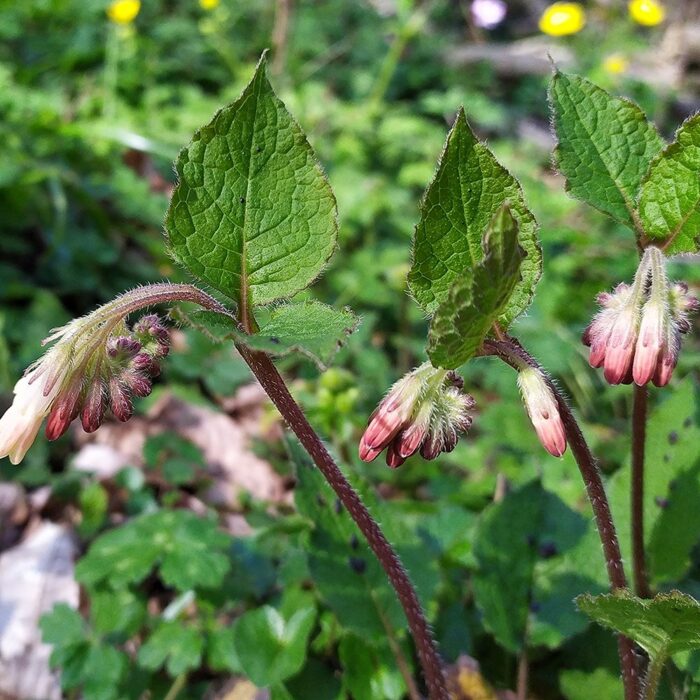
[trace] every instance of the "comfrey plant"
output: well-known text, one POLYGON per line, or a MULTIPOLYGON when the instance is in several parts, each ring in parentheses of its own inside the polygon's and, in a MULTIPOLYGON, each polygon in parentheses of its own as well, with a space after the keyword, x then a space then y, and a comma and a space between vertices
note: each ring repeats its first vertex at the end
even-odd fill
MULTIPOLYGON (((417 453, 430 460, 450 451, 472 423, 473 402, 456 371, 475 357, 497 357, 515 370, 525 409, 545 450, 557 458, 569 447, 579 467, 603 547, 612 595, 578 597, 579 608, 617 632, 626 700, 655 697, 661 671, 670 654, 700 647, 700 604, 679 593, 652 596, 645 569, 643 524, 644 440, 647 384, 663 387, 671 380, 697 301, 684 283, 668 280, 667 257, 700 251, 700 116, 689 118, 668 147, 635 104, 615 98, 585 79, 556 72, 552 81, 551 101, 557 138, 556 161, 570 192, 634 231, 641 260, 634 279, 598 296, 602 309, 583 334, 592 366, 601 367, 609 384, 634 383, 632 507, 633 566, 637 598, 628 589, 620 549, 601 475, 569 405, 543 367, 511 333, 512 322, 528 308, 541 274, 542 259, 536 224, 519 184, 472 133, 463 110, 459 111, 422 204, 408 280, 411 295, 430 320, 426 361, 397 382, 378 405, 359 443, 359 458, 371 462, 385 450, 388 466, 395 468, 417 453)), ((405 611, 431 700, 449 698, 443 667, 418 597, 399 558, 290 393, 270 356, 295 350, 321 359, 357 327, 357 320, 349 310, 335 310, 319 303, 288 301, 320 275, 337 243, 336 200, 305 136, 268 84, 264 56, 244 93, 197 132, 177 160, 178 182, 166 220, 169 251, 194 277, 224 297, 224 302, 192 285, 161 283, 133 290, 48 336, 51 348, 16 385, 14 403, 0 421, 0 454, 18 463, 32 444, 44 419, 49 440, 59 437, 78 416, 85 431, 96 430, 108 409, 120 421, 130 418, 133 398, 147 395, 169 346, 167 329, 156 315, 146 315, 129 327, 126 318, 151 305, 190 301, 204 310, 180 313, 183 321, 233 343, 359 528, 382 565, 405 611), (275 303, 263 324, 255 317, 256 309, 275 303)))

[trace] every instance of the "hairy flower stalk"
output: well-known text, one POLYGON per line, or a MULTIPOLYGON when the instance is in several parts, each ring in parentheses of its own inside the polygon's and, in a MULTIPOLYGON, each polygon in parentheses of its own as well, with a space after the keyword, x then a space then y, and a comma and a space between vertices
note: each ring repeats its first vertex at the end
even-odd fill
POLYGON ((366 462, 374 460, 382 451, 387 450, 386 461, 391 468, 397 468, 409 457, 418 452, 426 459, 433 459, 443 452, 450 452, 456 445, 460 434, 467 431, 471 425, 472 419, 468 412, 474 407, 473 397, 461 391, 461 382, 453 372, 436 368, 427 362, 407 374, 394 384, 371 417, 359 444, 359 457, 366 462))
POLYGON ((551 454, 556 457, 562 456, 566 450, 567 444, 564 426, 560 415, 556 399, 545 378, 539 369, 530 366, 526 366, 518 372, 518 383, 526 409, 542 446, 551 454))
POLYGON ((39 360, 29 367, 15 386, 13 403, 0 420, 0 458, 8 456, 13 464, 19 464, 34 441, 45 418, 47 439, 54 440, 64 434, 73 420, 79 416, 85 431, 92 432, 100 426, 108 406, 118 420, 127 421, 133 413, 132 396, 147 396, 151 390, 151 381, 159 372, 159 362, 169 351, 169 333, 155 314, 144 316, 130 330, 124 319, 134 311, 153 304, 178 300, 191 301, 213 309, 217 309, 217 302, 193 286, 164 283, 145 286, 125 293, 91 313, 52 331, 42 344, 54 343, 39 360))
POLYGON ((688 293, 688 287, 683 283, 669 284, 665 268, 665 257, 659 249, 653 246, 646 249, 631 286, 621 282, 612 293, 598 294, 598 303, 603 307, 583 334, 583 343, 590 347, 589 363, 594 367, 603 367, 605 379, 611 384, 632 383, 642 386, 651 381, 657 386, 664 386, 669 382, 678 360, 682 334, 690 331, 689 314, 699 308, 698 299, 688 293))

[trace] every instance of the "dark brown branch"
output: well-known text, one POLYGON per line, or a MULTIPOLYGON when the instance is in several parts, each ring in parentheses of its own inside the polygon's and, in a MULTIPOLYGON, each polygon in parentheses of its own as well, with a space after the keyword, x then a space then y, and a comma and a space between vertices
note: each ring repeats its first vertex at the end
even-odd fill
POLYGON ((644 471, 647 407, 647 398, 648 394, 646 386, 641 387, 634 384, 634 390, 632 424, 632 458, 631 481, 631 520, 633 572, 635 591, 639 597, 648 598, 652 597, 647 574, 645 556, 644 529, 644 471))
POLYGON ((371 515, 338 467, 318 436, 289 392, 285 383, 268 355, 252 350, 241 344, 236 344, 237 348, 272 401, 324 476, 363 534, 383 567, 402 605, 417 648, 419 659, 424 673, 430 700, 449 700, 441 661, 427 621, 411 581, 399 558, 371 515))
MULTIPOLYGON (((559 390, 536 360, 516 341, 511 339, 507 341, 491 340, 484 341, 484 352, 498 357, 517 370, 528 365, 541 371, 556 399, 568 442, 580 470, 593 511, 606 562, 607 571, 612 590, 626 589, 627 585, 619 544, 602 478, 596 462, 587 444, 574 415, 565 399, 559 390)), ((639 679, 633 641, 619 634, 618 643, 626 700, 637 700, 639 696, 639 679)))

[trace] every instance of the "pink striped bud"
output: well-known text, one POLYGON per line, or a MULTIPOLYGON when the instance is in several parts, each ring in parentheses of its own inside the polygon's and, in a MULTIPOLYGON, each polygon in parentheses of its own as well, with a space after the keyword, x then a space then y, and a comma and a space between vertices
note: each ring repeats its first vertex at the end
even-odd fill
POLYGON ((45 433, 49 440, 55 440, 65 433, 73 420, 79 413, 80 385, 78 381, 72 384, 70 388, 57 399, 48 416, 45 433))
POLYGON ((551 454, 556 457, 562 456, 566 450, 567 442, 563 423, 560 416, 557 403, 553 393, 541 371, 532 367, 528 367, 519 371, 518 382, 526 409, 542 446, 551 454))
POLYGON ((387 448, 387 464, 395 469, 409 457, 419 451, 426 458, 433 458, 443 450, 449 451, 456 445, 459 433, 464 432, 472 423, 467 411, 474 406, 473 399, 459 390, 458 385, 462 382, 454 373, 432 367, 428 362, 405 376, 394 385, 372 415, 359 444, 359 457, 365 461, 371 461, 387 448))
POLYGON ((133 414, 133 406, 129 392, 125 384, 119 378, 111 377, 109 384, 110 407, 113 414, 119 421, 124 422, 128 421, 133 414))
POLYGON ((129 388, 133 395, 141 398, 149 396, 152 390, 152 384, 149 378, 140 373, 128 371, 122 374, 122 379, 129 388))
POLYGON ((84 404, 81 413, 81 421, 83 428, 87 433, 91 433, 98 429, 102 423, 106 407, 105 388, 101 380, 93 383, 88 390, 84 404))
POLYGON ((633 377, 636 384, 642 387, 654 377, 665 339, 665 326, 667 322, 667 312, 663 305, 650 300, 645 305, 642 312, 642 318, 639 335, 635 349, 633 368, 633 377))
POLYGON ((632 364, 637 337, 638 325, 638 314, 635 308, 626 307, 619 313, 611 329, 606 346, 604 362, 604 375, 609 384, 619 384, 624 380, 632 364))

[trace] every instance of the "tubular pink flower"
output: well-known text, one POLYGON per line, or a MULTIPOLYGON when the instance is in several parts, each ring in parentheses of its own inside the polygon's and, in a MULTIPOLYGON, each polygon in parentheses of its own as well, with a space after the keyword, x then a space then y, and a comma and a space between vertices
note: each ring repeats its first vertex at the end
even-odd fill
POLYGON ((609 384, 619 384, 625 379, 632 364, 638 332, 638 315, 635 309, 627 307, 620 312, 611 328, 609 337, 607 341, 604 362, 604 375, 609 384))
POLYGON ((650 300, 645 304, 642 314, 642 318, 639 335, 634 352, 633 377, 636 384, 640 386, 644 385, 654 377, 659 359, 662 354, 666 334, 665 329, 668 313, 662 304, 650 300))
POLYGON ((680 281, 669 285, 665 268, 665 257, 658 248, 651 246, 645 250, 632 286, 621 284, 611 293, 599 294, 598 301, 603 308, 584 332, 582 342, 590 348, 589 363, 594 367, 603 366, 605 379, 612 384, 636 382, 640 386, 652 381, 658 386, 664 386, 669 382, 678 359, 681 335, 690 330, 689 314, 700 309, 700 302, 688 292, 688 286, 680 281))
POLYGON ((359 444, 359 456, 364 461, 371 461, 387 448, 387 464, 393 468, 400 466, 407 458, 419 451, 426 459, 432 459, 442 451, 454 449, 460 432, 464 432, 471 424, 471 417, 466 412, 474 406, 473 399, 459 390, 455 384, 461 381, 454 374, 425 363, 405 376, 393 386, 372 415, 359 444))
POLYGON ((133 412, 131 395, 144 396, 151 391, 151 378, 158 373, 158 358, 166 355, 169 344, 168 332, 156 316, 150 315, 140 328, 146 343, 127 327, 124 320, 129 313, 156 302, 181 298, 198 301, 206 296, 191 286, 163 284, 140 288, 124 294, 88 315, 52 331, 42 344, 54 343, 44 356, 30 367, 16 385, 13 404, 0 419, 0 458, 8 456, 15 465, 20 462, 35 439, 43 420, 47 417, 46 432, 48 439, 55 440, 66 432, 72 421, 80 415, 84 429, 90 433, 100 426, 108 401, 118 420, 127 420, 133 412))
POLYGON ((533 367, 526 367, 518 372, 518 383, 526 409, 542 446, 551 454, 556 457, 562 456, 566 450, 567 442, 563 424, 554 395, 541 372, 533 367))

